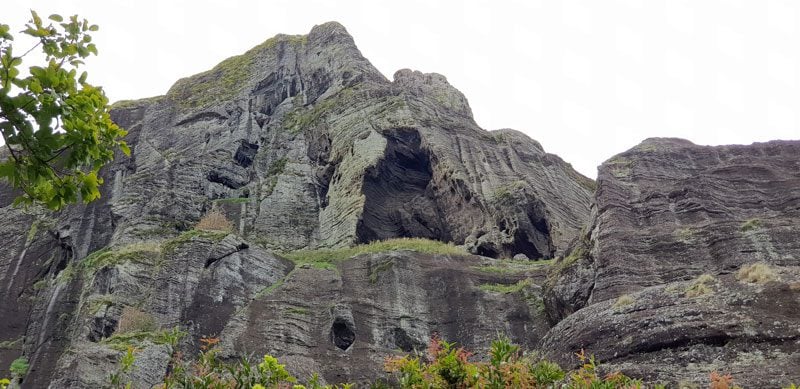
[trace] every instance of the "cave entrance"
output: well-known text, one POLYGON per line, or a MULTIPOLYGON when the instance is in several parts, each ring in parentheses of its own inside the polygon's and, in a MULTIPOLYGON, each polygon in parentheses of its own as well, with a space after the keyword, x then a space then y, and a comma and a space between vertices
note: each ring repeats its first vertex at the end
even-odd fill
POLYGON ((331 329, 331 337, 333 342, 336 347, 342 350, 346 350, 354 343, 355 337, 354 327, 350 321, 342 318, 336 318, 333 323, 331 329))
POLYGON ((555 251, 550 234, 550 229, 541 206, 532 206, 527 209, 526 214, 527 218, 522 218, 520 225, 514 232, 513 237, 513 243, 507 247, 508 254, 512 256, 519 253, 525 254, 530 259, 549 259, 553 257, 555 251))
POLYGON ((444 222, 445 219, 429 187, 432 177, 431 161, 428 152, 421 147, 421 137, 416 129, 396 129, 386 135, 387 144, 384 158, 365 175, 363 186, 365 197, 364 210, 356 230, 357 243, 367 243, 373 241, 404 237, 418 237, 451 242, 451 236, 444 222))

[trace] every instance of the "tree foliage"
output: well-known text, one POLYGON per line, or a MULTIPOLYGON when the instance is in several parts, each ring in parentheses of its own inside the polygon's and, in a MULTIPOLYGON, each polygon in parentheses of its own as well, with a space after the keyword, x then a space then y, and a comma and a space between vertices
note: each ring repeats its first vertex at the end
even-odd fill
POLYGON ((21 33, 34 38, 38 43, 19 56, 12 45, 14 38, 8 25, 0 24, 0 131, 5 141, 8 156, 0 158, 0 177, 23 193, 15 200, 15 204, 29 204, 36 202, 56 210, 80 199, 87 203, 100 197, 99 187, 103 179, 97 176, 99 169, 113 159, 116 147, 128 156, 129 150, 122 138, 127 134, 110 119, 107 97, 102 89, 87 83, 87 72, 77 73, 84 59, 98 52, 89 32, 98 31, 98 27, 75 15, 65 20, 61 15, 51 15, 46 22, 35 12, 31 11, 31 19, 21 33), (28 75, 21 75, 20 68, 24 57, 39 48, 44 55, 44 64, 28 67, 28 75))

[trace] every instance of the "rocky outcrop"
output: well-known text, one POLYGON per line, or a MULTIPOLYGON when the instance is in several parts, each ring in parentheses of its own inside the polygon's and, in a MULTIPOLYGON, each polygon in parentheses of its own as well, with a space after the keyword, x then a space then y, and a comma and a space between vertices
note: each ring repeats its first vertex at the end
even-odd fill
POLYGON ((137 344, 137 381, 155 383, 165 374, 173 345, 191 356, 202 336, 221 336, 228 358, 266 351, 298 361, 297 366, 320 370, 326 380, 364 380, 376 375, 385 352, 419 348, 433 332, 481 350, 500 327, 512 333, 515 340, 532 347, 546 330, 539 289, 532 281, 510 294, 481 291, 482 283, 512 284, 528 276, 543 280, 542 272, 493 275, 476 270, 487 257, 545 259, 561 255, 588 217, 593 182, 526 136, 513 130, 485 131, 475 124, 466 98, 439 75, 400 70, 390 82, 364 58, 342 25, 327 22, 303 36, 278 36, 203 73, 180 80, 163 96, 116 103, 111 117, 129 132, 130 159, 121 155, 103 170, 102 200, 56 213, 11 207, 14 194, 0 187, 0 237, 8 249, 0 253, 0 313, 0 370, 22 354, 32 366, 24 382, 29 387, 97 387, 108 379, 126 345, 137 344), (461 257, 432 256, 403 252, 362 257, 340 264, 337 272, 300 268, 276 254, 301 249, 337 248, 398 237, 419 237, 453 243, 467 250, 461 257), (222 211, 232 224, 231 234, 214 234, 193 229, 210 210, 222 211), (173 326, 189 334, 180 345, 171 344, 173 326), (120 331, 135 319, 149 331, 120 331), (433 284, 460 292, 452 296, 433 284))
POLYGON ((267 353, 282 357, 303 378, 317 371, 330 382, 348 381, 366 384, 383 375, 383 363, 386 357, 401 352, 424 351, 431 336, 437 334, 446 339, 458 339, 460 343, 472 349, 486 350, 499 330, 529 348, 534 347, 549 328, 542 311, 540 288, 532 281, 513 294, 481 289, 487 285, 514 285, 520 281, 540 279, 545 268, 534 264, 518 273, 499 275, 488 270, 494 261, 474 256, 458 255, 427 255, 405 250, 383 253, 362 255, 344 262, 334 269, 307 267, 296 268, 279 287, 259 296, 233 319, 221 334, 230 355, 241 355, 246 352, 267 353))
POLYGON ((466 98, 441 76, 400 69, 390 82, 363 57, 342 25, 327 22, 303 36, 278 36, 203 73, 177 81, 166 95, 115 104, 111 116, 129 132, 130 158, 121 157, 100 172, 105 182, 101 200, 57 213, 12 207, 14 192, 0 186, 0 237, 6 249, 0 252, 0 370, 22 354, 31 364, 25 387, 101 387, 107 382, 128 346, 136 346, 138 356, 130 377, 145 388, 163 379, 177 350, 189 357, 198 351, 203 337, 219 337, 223 359, 267 353, 280 357, 301 378, 318 371, 327 382, 365 382, 382 375, 382 360, 393 353, 420 350, 434 333, 481 353, 500 332, 570 368, 580 348, 595 354, 607 370, 618 369, 649 381, 705 382, 709 371, 729 372, 748 387, 776 386, 798 381, 800 246, 800 142, 778 141, 747 146, 705 147, 674 139, 651 139, 601 165, 596 185, 522 133, 508 129, 486 132, 475 124, 466 98), (390 249, 331 260, 341 249, 373 241, 414 236, 449 243, 440 251, 390 249), (209 229, 198 228, 203 217, 222 213, 228 219, 209 229), (322 253, 326 261, 302 259, 322 253), (538 259, 557 258, 552 266, 538 259))
POLYGON ((800 324, 798 273, 800 269, 800 223, 800 142, 777 141, 746 146, 707 147, 676 139, 650 139, 628 151, 611 158, 600 167, 592 219, 582 239, 575 243, 570 256, 558 262, 546 285, 546 304, 550 321, 559 324, 549 332, 542 347, 561 362, 571 361, 570 354, 584 348, 595 353, 600 360, 631 374, 654 380, 702 381, 712 370, 731 372, 749 387, 773 387, 800 380, 796 368, 800 352, 800 324), (740 280, 737 272, 758 262, 774 274, 755 284, 740 280))
POLYGON ((440 75, 400 70, 391 83, 362 57, 341 24, 330 23, 315 27, 308 36, 277 36, 241 56, 227 60, 211 71, 179 81, 165 97, 118 105, 113 118, 132 132, 134 157, 119 173, 123 189, 113 211, 120 217, 116 235, 123 240, 162 233, 176 221, 195 222, 216 200, 237 199, 233 210, 242 234, 255 237, 268 248, 284 251, 305 248, 337 247, 395 237, 423 237, 468 245, 472 252, 495 257, 524 254, 530 258, 550 258, 561 253, 587 217, 592 181, 579 175, 571 167, 522 134, 507 130, 489 133, 476 126, 465 98, 440 75))

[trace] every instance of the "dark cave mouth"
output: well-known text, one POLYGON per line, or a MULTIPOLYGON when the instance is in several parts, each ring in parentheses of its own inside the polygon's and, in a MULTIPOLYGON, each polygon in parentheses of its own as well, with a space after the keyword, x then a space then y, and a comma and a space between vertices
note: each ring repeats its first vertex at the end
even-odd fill
POLYGON ((335 346, 341 350, 346 350, 355 342, 355 333, 352 324, 348 320, 341 318, 336 318, 331 327, 331 337, 335 346))
MULTIPOLYGON (((365 173, 362 188, 365 198, 363 212, 356 227, 356 244, 362 244, 396 238, 422 238, 462 245, 464 237, 454 238, 453 227, 449 226, 445 212, 447 201, 470 203, 468 198, 440 198, 442 194, 436 195, 433 180, 433 163, 430 151, 423 147, 421 134, 414 128, 398 128, 384 134, 387 141, 384 158, 365 173)), ((532 260, 552 258, 555 252, 543 205, 537 199, 528 196, 504 211, 515 217, 514 222, 497 221, 497 226, 509 236, 511 241, 482 243, 470 250, 479 255, 494 258, 510 258, 517 254, 523 254, 532 260)), ((456 191, 452 190, 443 196, 462 196, 456 191)))
POLYGON ((424 238, 446 242, 451 242, 452 238, 440 208, 429 187, 432 180, 432 162, 428 151, 422 147, 420 134, 416 129, 400 128, 385 134, 387 144, 384 159, 365 174, 363 185, 365 197, 364 211, 356 229, 356 239, 359 244, 395 238, 424 238))

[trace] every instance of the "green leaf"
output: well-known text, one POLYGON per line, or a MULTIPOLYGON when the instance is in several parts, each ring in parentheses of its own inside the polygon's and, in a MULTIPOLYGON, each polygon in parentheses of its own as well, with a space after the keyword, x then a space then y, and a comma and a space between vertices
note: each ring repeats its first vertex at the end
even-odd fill
POLYGON ((42 21, 41 19, 35 11, 31 10, 32 20, 35 26, 40 27, 42 23, 42 21))
POLYGON ((127 134, 110 119, 108 101, 102 89, 86 83, 89 74, 62 65, 66 63, 76 67, 84 63, 79 59, 98 52, 86 30, 96 31, 98 27, 74 16, 69 17, 69 22, 58 23, 65 19, 58 15, 50 15, 49 19, 59 24, 44 25, 37 12, 31 11, 32 18, 23 33, 38 38, 43 58, 29 67, 29 76, 18 78, 21 59, 14 57, 12 51, 10 27, 0 23, 0 42, 3 46, 0 55, 0 105, 3 111, 0 129, 8 145, 19 151, 17 159, 10 159, 0 163, 0 180, 23 193, 13 201, 18 205, 37 203, 58 210, 80 198, 88 202, 100 197, 99 186, 104 182, 98 175, 99 169, 112 160, 117 146, 126 155, 130 154, 129 146, 120 139, 127 134), (62 131, 54 132, 55 122, 62 131))
POLYGON ((98 189, 98 186, 101 181, 96 175, 96 172, 93 171, 88 174, 84 175, 82 179, 82 187, 81 191, 83 198, 84 202, 89 202, 94 200, 100 197, 100 193, 98 189))
POLYGON ((30 83, 28 87, 31 92, 39 94, 43 92, 42 86, 38 80, 34 78, 30 83))
POLYGON ((8 161, 3 163, 0 163, 0 178, 5 177, 11 177, 13 176, 15 171, 15 167, 12 161, 8 161))
POLYGON ((9 25, 1 24, 0 25, 0 38, 2 39, 9 40, 13 40, 13 36, 9 33, 10 27, 9 25))

